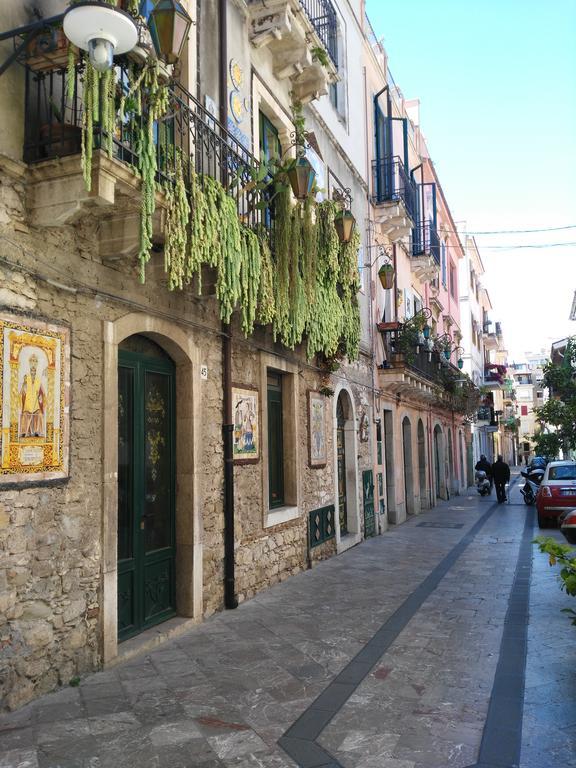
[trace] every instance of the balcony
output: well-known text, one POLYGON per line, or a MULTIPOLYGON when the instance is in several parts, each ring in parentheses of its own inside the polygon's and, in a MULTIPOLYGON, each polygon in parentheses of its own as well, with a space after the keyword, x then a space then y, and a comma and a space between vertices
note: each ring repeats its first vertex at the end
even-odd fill
POLYGON ((506 366, 496 364, 492 364, 485 367, 483 387, 492 390, 503 390, 506 386, 506 381, 505 377, 506 371, 506 366))
POLYGON ((413 228, 416 221, 417 201, 417 187, 406 171, 400 157, 394 157, 375 160, 372 165, 373 175, 373 193, 372 201, 376 209, 375 217, 382 234, 386 234, 392 242, 396 242, 408 236, 413 228))
MULTIPOLYGON (((64 70, 37 71, 26 68, 26 79, 24 161, 29 164, 28 183, 31 222, 37 226, 60 226, 72 223, 87 214, 99 218, 99 255, 105 262, 129 258, 137 253, 140 240, 140 177, 135 171, 139 163, 139 135, 144 126, 126 122, 112 136, 112 157, 96 150, 92 166, 92 190, 86 191, 79 159, 83 102, 81 65, 76 68, 73 103, 65 99, 64 70)), ((184 181, 189 188, 193 174, 212 176, 221 182, 235 199, 239 216, 250 225, 262 223, 265 214, 256 208, 257 201, 251 193, 244 191, 244 182, 249 181, 249 167, 255 165, 254 159, 198 101, 177 83, 170 86, 171 108, 166 119, 154 125, 159 185, 170 184, 174 176, 176 150, 180 151, 184 160, 184 181), (231 179, 240 176, 240 183, 230 188, 231 179)), ((157 191, 153 238, 155 244, 161 244, 166 203, 164 192, 157 191)), ((103 146, 107 137, 99 122, 94 123, 95 147, 103 146)), ((120 64, 117 69, 119 88, 126 86, 127 70, 120 64)))
POLYGON ((499 345, 498 338, 496 334, 485 330, 482 335, 484 347, 484 349, 490 351, 497 350, 499 345))
POLYGON ((467 409, 465 390, 459 388, 458 382, 462 383, 462 373, 457 367, 446 361, 438 351, 428 352, 422 345, 419 349, 413 345, 408 347, 402 342, 403 332, 402 325, 397 323, 379 323, 376 328, 380 331, 386 358, 378 367, 380 389, 393 396, 405 396, 424 404, 434 403, 438 406, 460 411, 467 409))
POLYGON ((268 47, 272 55, 274 76, 280 80, 290 79, 290 88, 295 99, 305 103, 327 93, 329 85, 337 81, 338 57, 337 41, 338 27, 336 11, 330 0, 247 0, 250 42, 257 48, 268 47))
POLYGON ((440 242, 436 227, 433 221, 428 220, 426 221, 418 221, 412 230, 411 251, 411 267, 417 278, 423 282, 428 282, 437 278, 440 270, 440 242))

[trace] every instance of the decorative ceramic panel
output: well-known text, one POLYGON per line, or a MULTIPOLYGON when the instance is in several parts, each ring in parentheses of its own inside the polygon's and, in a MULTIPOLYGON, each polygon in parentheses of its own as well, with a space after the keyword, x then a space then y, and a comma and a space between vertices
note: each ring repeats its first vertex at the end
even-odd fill
POLYGON ((310 467, 316 468, 325 466, 327 462, 326 431, 326 400, 325 396, 317 392, 311 391, 308 393, 309 401, 309 461, 310 467))
POLYGON ((246 387, 232 386, 232 405, 234 429, 233 434, 233 457, 235 462, 240 463, 258 462, 260 453, 259 404, 259 394, 258 390, 246 387))
POLYGON ((69 477, 69 410, 70 388, 70 334, 68 328, 12 315, 0 315, 0 389, 2 396, 1 450, 0 485, 30 482, 48 482, 69 477))

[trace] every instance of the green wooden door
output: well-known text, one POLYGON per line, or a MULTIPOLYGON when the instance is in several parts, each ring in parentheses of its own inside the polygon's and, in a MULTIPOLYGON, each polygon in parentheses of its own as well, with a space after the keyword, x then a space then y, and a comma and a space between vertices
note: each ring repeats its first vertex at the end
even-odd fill
POLYGON ((119 639, 125 639, 174 615, 175 611, 175 488, 174 367, 170 360, 157 359, 122 350, 119 354, 118 435, 118 615, 119 639))
POLYGON ((363 473, 363 493, 364 515, 364 524, 365 538, 370 537, 375 535, 376 531, 374 505, 374 491, 373 470, 365 470, 363 473))
POLYGON ((345 417, 342 403, 339 397, 337 404, 336 414, 337 420, 337 471, 339 506, 339 514, 340 536, 348 534, 347 515, 347 494, 346 471, 345 432, 345 417))

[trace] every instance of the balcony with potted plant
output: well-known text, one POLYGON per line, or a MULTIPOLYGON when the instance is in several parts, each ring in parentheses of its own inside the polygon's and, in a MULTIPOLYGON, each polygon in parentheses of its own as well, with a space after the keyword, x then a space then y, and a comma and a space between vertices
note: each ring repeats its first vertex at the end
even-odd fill
MULTIPOLYGON (((69 46, 66 69, 49 64, 47 69, 25 67, 25 174, 30 222, 36 227, 56 227, 84 220, 94 229, 94 257, 104 263, 123 260, 144 283, 149 260, 161 253, 169 291, 193 287, 201 294, 203 278, 209 277, 209 294, 217 299, 221 319, 228 323, 236 310, 245 336, 252 334, 256 325, 270 326, 275 340, 292 349, 303 343, 309 358, 319 355, 357 358, 360 333, 358 255, 360 235, 353 219, 351 198, 345 189, 339 200, 316 201, 315 173, 299 145, 294 154, 271 169, 263 166, 175 79, 168 80, 154 55, 139 63, 121 54, 109 57, 105 44, 95 62, 85 53, 78 54, 79 46, 69 46)), ((301 145, 306 134, 300 105, 295 102, 293 116, 296 136, 301 145)), ((175 0, 160 0, 154 9, 178 6, 175 0)))

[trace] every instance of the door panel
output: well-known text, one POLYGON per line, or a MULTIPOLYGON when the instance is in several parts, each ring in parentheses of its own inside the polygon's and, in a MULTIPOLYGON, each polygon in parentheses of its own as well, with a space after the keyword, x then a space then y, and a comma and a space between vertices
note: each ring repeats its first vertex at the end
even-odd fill
POLYGON ((376 532, 374 506, 374 493, 373 470, 365 470, 363 473, 363 491, 364 513, 364 518, 365 538, 374 536, 376 532))
POLYGON ((347 519, 347 504, 346 471, 345 436, 345 419, 342 405, 339 399, 337 406, 337 459, 338 481, 339 509, 339 514, 340 532, 341 536, 348 534, 347 519))
POLYGON ((124 639, 175 614, 175 512, 174 367, 172 362, 121 350, 119 357, 119 414, 118 523, 118 613, 119 639, 124 639))

